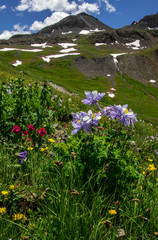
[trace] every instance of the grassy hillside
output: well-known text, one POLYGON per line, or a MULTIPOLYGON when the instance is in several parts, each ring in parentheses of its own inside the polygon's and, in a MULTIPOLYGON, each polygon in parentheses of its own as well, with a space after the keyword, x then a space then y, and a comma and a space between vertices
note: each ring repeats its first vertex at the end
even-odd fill
MULTIPOLYGON (((51 59, 49 63, 43 61, 42 57, 54 54, 59 54, 62 47, 55 44, 52 48, 46 48, 39 52, 28 52, 16 51, 0 52, 0 65, 1 73, 5 72, 16 77, 24 77, 31 80, 41 82, 41 83, 45 81, 64 87, 68 91, 76 93, 83 97, 83 91, 86 90, 92 91, 93 90, 97 90, 100 92, 108 92, 112 86, 108 78, 101 76, 92 77, 87 79, 85 75, 78 70, 74 65, 73 60, 76 56, 66 56, 62 58, 56 58, 51 59), (22 65, 15 67, 11 65, 17 60, 22 61, 22 65)), ((105 106, 109 104, 123 104, 128 103, 129 105, 134 111, 139 113, 139 117, 146 121, 151 123, 157 126, 158 118, 158 89, 152 84, 145 85, 141 83, 134 79, 132 79, 127 76, 121 76, 118 72, 118 74, 115 78, 116 98, 110 98, 107 94, 102 102, 105 106)), ((80 37, 77 42, 79 43, 76 47, 81 54, 87 57, 99 57, 104 56, 117 51, 108 46, 104 46, 96 47, 90 44, 88 38, 84 37, 80 37)), ((154 51, 150 50, 143 50, 145 55, 150 55, 154 51)), ((3 74, 1 74, 1 80, 3 80, 3 74)), ((22 48, 27 49, 28 45, 22 48)), ((140 54, 140 51, 137 52, 140 54)))

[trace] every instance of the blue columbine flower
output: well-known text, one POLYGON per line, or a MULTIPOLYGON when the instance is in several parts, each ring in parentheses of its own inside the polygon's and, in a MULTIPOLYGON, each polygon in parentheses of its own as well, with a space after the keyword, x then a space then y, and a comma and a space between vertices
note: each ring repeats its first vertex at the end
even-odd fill
POLYGON ((27 151, 26 151, 19 153, 18 158, 19 162, 17 163, 21 164, 22 163, 25 158, 26 160, 27 151))
POLYGON ((98 106, 97 100, 98 101, 104 97, 105 93, 99 93, 96 91, 88 92, 90 91, 84 91, 86 96, 86 99, 82 100, 82 101, 85 105, 89 105, 96 104, 98 106))
POLYGON ((88 113, 82 112, 75 114, 73 113, 72 115, 74 119, 74 122, 73 120, 72 124, 74 128, 74 129, 71 134, 73 135, 75 134, 82 129, 82 130, 86 132, 91 130, 92 126, 96 126, 98 123, 98 121, 101 117, 101 113, 92 113, 91 109, 90 111, 89 109, 88 113))
POLYGON ((107 108, 103 109, 102 114, 108 117, 109 115, 111 118, 112 119, 118 119, 120 123, 124 123, 126 125, 124 126, 129 126, 131 123, 132 127, 136 121, 137 123, 136 115, 138 114, 134 114, 132 110, 130 108, 129 110, 127 109, 128 105, 127 104, 122 106, 121 105, 117 105, 106 107, 107 108))

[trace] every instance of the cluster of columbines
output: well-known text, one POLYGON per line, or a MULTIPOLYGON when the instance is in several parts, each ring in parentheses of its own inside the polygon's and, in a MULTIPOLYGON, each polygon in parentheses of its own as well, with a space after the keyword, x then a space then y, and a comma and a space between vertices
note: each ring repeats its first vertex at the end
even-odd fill
POLYGON ((98 120, 103 116, 113 119, 118 119, 119 122, 125 124, 125 126, 129 126, 131 124, 133 128, 134 123, 138 121, 136 117, 137 114, 134 114, 134 113, 131 109, 127 110, 128 105, 127 104, 122 106, 120 105, 108 106, 102 109, 99 106, 98 101, 104 97, 105 93, 99 93, 96 91, 88 92, 90 91, 84 91, 87 98, 81 101, 86 105, 90 105, 91 109, 95 105, 99 108, 99 112, 97 113, 93 113, 92 110, 89 110, 88 113, 84 112, 76 113, 72 113, 74 120, 72 123, 74 130, 72 131, 72 135, 76 134, 76 133, 82 129, 82 130, 86 132, 90 132, 91 131, 93 126, 95 127, 99 122, 98 120))

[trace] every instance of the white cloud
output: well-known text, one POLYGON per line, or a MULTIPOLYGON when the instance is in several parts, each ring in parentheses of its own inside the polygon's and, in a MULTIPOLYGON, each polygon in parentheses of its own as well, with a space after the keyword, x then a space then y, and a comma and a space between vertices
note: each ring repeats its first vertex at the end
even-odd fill
POLYGON ((103 0, 101 1, 105 2, 106 6, 106 11, 110 13, 112 12, 116 12, 116 8, 109 3, 108 0, 103 0))
POLYGON ((75 1, 72 1, 71 3, 66 0, 41 0, 21 0, 19 5, 15 8, 19 11, 23 11, 27 10, 31 12, 33 11, 37 11, 37 12, 49 9, 50 10, 53 12, 54 11, 60 12, 61 11, 72 11, 76 9, 77 5, 75 1))
POLYGON ((88 12, 86 11, 94 13, 99 13, 99 8, 97 4, 96 3, 92 4, 86 2, 82 3, 80 6, 79 4, 75 12, 73 13, 76 14, 77 14, 81 12, 88 12))
POLYGON ((46 18, 44 21, 45 22, 40 21, 36 21, 31 25, 30 30, 34 31, 39 30, 45 27, 53 24, 68 16, 68 14, 64 12, 53 12, 51 16, 46 18))
POLYGON ((27 25, 23 26, 18 25, 20 24, 16 24, 15 23, 14 28, 12 31, 4 30, 2 34, 0 34, 0 39, 8 39, 12 36, 18 34, 29 34, 32 32, 24 30, 28 27, 27 25))
POLYGON ((1 7, 0 5, 0 11, 6 9, 6 5, 2 5, 1 7))
MULTIPOLYGON (((47 26, 54 24, 58 22, 62 19, 68 16, 69 14, 65 12, 53 12, 51 16, 46 18, 43 22, 41 21, 36 21, 31 25, 30 30, 35 31, 39 30, 47 26)), ((90 4, 85 2, 80 5, 76 6, 76 10, 71 12, 73 13, 71 14, 77 14, 81 12, 88 12, 86 11, 94 13, 96 12, 99 13, 99 9, 97 4, 90 4)))
POLYGON ((99 13, 99 9, 97 4, 95 3, 90 3, 82 1, 81 2, 80 0, 78 5, 75 1, 69 2, 69 0, 41 0, 20 0, 20 4, 16 7, 16 10, 21 11, 29 10, 27 11, 32 12, 34 11, 37 12, 49 9, 52 12, 66 12, 77 13, 85 11, 88 11, 93 13, 95 12, 99 13))

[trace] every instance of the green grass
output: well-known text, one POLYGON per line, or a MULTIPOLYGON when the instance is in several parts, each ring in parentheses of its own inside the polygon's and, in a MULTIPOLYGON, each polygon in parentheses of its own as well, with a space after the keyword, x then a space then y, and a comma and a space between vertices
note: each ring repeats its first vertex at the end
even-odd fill
POLYGON ((158 112, 154 110, 158 109, 158 89, 157 89, 153 87, 144 85, 144 84, 137 81, 126 76, 121 77, 119 74, 116 79, 116 85, 117 93, 115 101, 120 103, 121 104, 129 104, 129 108, 131 108, 137 113, 139 117, 147 121, 148 122, 152 123, 156 126, 157 126, 158 118, 158 112), (153 100, 153 98, 151 94, 153 94, 156 100, 153 100))
MULTIPOLYGON (((2 72, 6 72, 13 76, 17 77, 22 76, 30 81, 37 81, 42 83, 44 81, 51 82, 55 84, 63 87, 67 90, 78 94, 83 97, 84 90, 89 90, 91 91, 96 90, 99 92, 105 92, 109 91, 111 87, 109 82, 107 78, 100 76, 93 78, 87 79, 85 75, 81 73, 73 63, 73 56, 69 56, 59 59, 51 59, 49 64, 43 61, 42 57, 54 54, 58 54, 62 48, 56 44, 51 48, 47 48, 40 52, 36 53, 16 51, 0 52, 0 68, 2 72), (11 66, 17 59, 22 61, 22 65, 15 67, 11 66)), ((157 100, 154 101, 152 95, 158 100, 158 90, 150 84, 146 86, 139 82, 126 76, 125 75, 126 81, 123 80, 120 76, 116 76, 115 82, 116 82, 117 93, 115 98, 112 99, 106 95, 102 102, 105 106, 113 103, 118 104, 123 104, 128 103, 129 105, 135 112, 140 113, 140 117, 146 121, 157 125, 158 115, 156 110, 158 106, 157 100)), ((80 36, 77 40, 78 46, 79 52, 89 58, 94 57, 102 57, 111 53, 118 51, 112 50, 106 46, 95 47, 95 46, 89 43, 89 39, 85 36, 80 36)), ((142 53, 149 56, 153 51, 153 49, 149 49, 142 53)), ((22 48, 28 48, 26 46, 22 48)), ((1 74, 1 80, 3 77, 1 74)))

